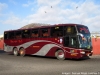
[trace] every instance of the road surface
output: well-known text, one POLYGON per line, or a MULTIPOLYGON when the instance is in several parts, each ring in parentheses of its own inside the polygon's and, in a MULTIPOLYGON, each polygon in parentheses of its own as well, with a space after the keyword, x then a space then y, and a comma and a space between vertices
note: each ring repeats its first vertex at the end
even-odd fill
POLYGON ((79 60, 67 59, 63 61, 58 60, 55 58, 44 57, 34 56, 28 56, 28 55, 24 57, 16 56, 14 56, 10 54, 6 53, 2 51, 0 51, 0 75, 100 75, 100 55, 95 55, 90 58, 92 59, 83 59, 79 60))

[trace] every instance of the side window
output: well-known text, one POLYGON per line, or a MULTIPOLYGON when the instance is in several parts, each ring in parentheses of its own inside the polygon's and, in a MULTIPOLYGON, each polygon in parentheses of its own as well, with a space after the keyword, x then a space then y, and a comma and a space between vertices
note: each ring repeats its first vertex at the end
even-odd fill
POLYGON ((75 26, 65 26, 64 29, 64 35, 71 34, 76 34, 76 30, 75 26))
POLYGON ((8 32, 4 32, 4 39, 8 39, 8 32))
POLYGON ((15 34, 15 38, 17 39, 21 39, 22 37, 22 31, 16 31, 15 34))
POLYGON ((15 38, 14 31, 10 31, 12 32, 9 32, 8 39, 14 39, 15 38))
POLYGON ((38 29, 32 29, 31 32, 31 37, 39 37, 39 33, 38 29))
POLYGON ((64 38, 64 46, 69 47, 69 36, 65 37, 64 38))
POLYGON ((48 37, 49 35, 49 29, 48 28, 45 28, 41 29, 41 36, 44 37, 48 37))
POLYGON ((29 38, 30 36, 30 30, 25 29, 25 30, 22 31, 22 38, 29 38))
POLYGON ((51 36, 54 37, 59 37, 63 36, 63 26, 55 26, 57 27, 52 27, 51 30, 51 36))

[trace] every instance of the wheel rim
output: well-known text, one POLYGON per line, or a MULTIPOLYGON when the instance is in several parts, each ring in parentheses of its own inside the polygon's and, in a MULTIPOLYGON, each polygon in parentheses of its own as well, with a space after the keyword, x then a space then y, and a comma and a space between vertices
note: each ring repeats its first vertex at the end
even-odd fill
POLYGON ((58 60, 64 60, 65 59, 65 55, 63 51, 62 50, 58 50, 57 52, 56 50, 55 56, 56 56, 58 60))
POLYGON ((64 58, 64 53, 63 52, 59 52, 58 54, 58 58, 64 58))
POLYGON ((24 53, 23 49, 22 51, 21 49, 20 54, 23 55, 24 53))
POLYGON ((17 49, 14 49, 14 55, 17 56, 18 54, 18 53, 17 49))
POLYGON ((25 51, 26 50, 22 49, 20 51, 20 56, 25 56, 25 51))

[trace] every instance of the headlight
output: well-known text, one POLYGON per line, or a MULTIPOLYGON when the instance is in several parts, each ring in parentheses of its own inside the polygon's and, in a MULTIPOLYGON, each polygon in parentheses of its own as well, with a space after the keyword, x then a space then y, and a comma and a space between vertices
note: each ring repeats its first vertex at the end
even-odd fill
POLYGON ((86 53, 83 51, 79 53, 84 54, 86 53))

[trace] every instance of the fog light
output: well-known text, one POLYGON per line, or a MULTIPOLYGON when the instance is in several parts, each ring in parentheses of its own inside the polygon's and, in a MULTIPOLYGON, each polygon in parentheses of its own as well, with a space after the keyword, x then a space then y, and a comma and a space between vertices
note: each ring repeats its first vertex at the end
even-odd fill
POLYGON ((70 50, 71 53, 77 53, 77 50, 70 50))

